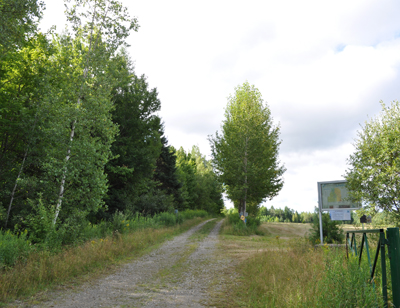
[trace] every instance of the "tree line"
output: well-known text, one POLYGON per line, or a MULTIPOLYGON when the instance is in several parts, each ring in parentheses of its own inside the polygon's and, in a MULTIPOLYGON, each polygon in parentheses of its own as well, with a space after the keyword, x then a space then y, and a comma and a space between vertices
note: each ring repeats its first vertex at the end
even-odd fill
POLYGON ((311 223, 315 220, 318 220, 318 217, 316 213, 306 212, 300 212, 291 209, 285 205, 285 209, 275 208, 272 205, 270 208, 262 206, 259 211, 259 216, 262 221, 271 222, 283 222, 306 223, 311 223))
POLYGON ((219 213, 223 207, 222 187, 209 162, 195 145, 190 151, 178 150, 168 144, 162 120, 157 114, 161 106, 156 89, 150 89, 145 76, 137 76, 126 49, 126 37, 132 32, 139 30, 137 18, 131 18, 126 8, 116 1, 102 0, 66 0, 66 15, 70 26, 60 34, 51 29, 48 33, 38 32, 38 24, 45 8, 43 2, 38 0, 0 0, 0 220, 3 229, 36 233, 38 240, 46 236, 45 230, 63 228, 72 234, 87 224, 112 219, 113 214, 121 212, 151 215, 164 211, 191 209, 202 209, 212 213, 219 213))

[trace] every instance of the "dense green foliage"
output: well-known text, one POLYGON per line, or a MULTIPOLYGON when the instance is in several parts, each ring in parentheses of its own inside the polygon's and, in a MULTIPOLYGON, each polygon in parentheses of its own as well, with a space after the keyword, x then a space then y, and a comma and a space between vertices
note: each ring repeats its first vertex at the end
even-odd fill
MULTIPOLYGON (((322 226, 324 243, 342 243, 344 240, 344 231, 340 227, 340 221, 331 221, 329 213, 322 213, 322 226)), ((311 233, 309 237, 310 242, 315 243, 320 243, 320 225, 317 212, 314 217, 312 224, 312 229, 311 233)))
POLYGON ((285 170, 278 160, 278 152, 280 143, 279 136, 279 126, 274 126, 270 110, 264 102, 258 89, 246 82, 242 85, 237 87, 234 95, 229 97, 221 130, 221 134, 216 133, 215 137, 210 137, 210 141, 214 167, 218 172, 220 180, 224 184, 228 198, 232 200, 239 212, 248 211, 256 215, 260 203, 264 200, 274 198, 284 185, 282 176, 285 170))
POLYGON ((45 6, 40 0, 10 0, 6 2, 0 0, 0 142, 0 223, 4 231, 0 241, 8 241, 2 247, 18 247, 13 244, 26 241, 48 249, 88 239, 88 224, 105 232, 110 224, 121 225, 122 217, 156 217, 166 225, 182 222, 182 216, 170 214, 175 210, 203 210, 209 213, 219 214, 223 208, 222 189, 209 163, 196 147, 189 156, 182 150, 177 152, 167 143, 161 118, 157 114, 161 106, 156 89, 150 89, 144 76, 137 76, 125 48, 129 32, 138 30, 138 23, 118 1, 102 0, 66 0, 66 12, 70 27, 61 34, 44 34, 37 31, 37 23, 45 6))
POLYGON ((224 207, 222 196, 222 187, 213 171, 210 161, 206 160, 205 156, 201 154, 199 149, 197 146, 193 146, 191 152, 187 154, 181 147, 177 152, 178 177, 183 184, 182 191, 182 197, 183 199, 182 208, 187 209, 192 209, 196 208, 203 209, 215 214, 220 214, 224 207))
MULTIPOLYGON (((173 226, 180 224, 187 220, 199 217, 205 218, 209 215, 206 211, 200 210, 187 210, 176 214, 165 212, 157 214, 152 217, 146 217, 138 215, 130 216, 120 212, 115 213, 109 221, 104 221, 98 224, 93 224, 87 222, 74 242, 75 245, 80 244, 88 240, 98 240, 112 235, 116 236, 120 234, 131 233, 135 231, 150 228, 155 229, 173 226)), ((9 229, 7 232, 0 231, 0 269, 10 267, 16 263, 20 259, 25 259, 31 253, 44 248, 50 251, 55 252, 60 251, 62 242, 55 238, 51 239, 48 237, 46 242, 36 245, 32 245, 32 243, 28 238, 27 230, 19 234, 12 234, 9 229)))
POLYGON ((246 236, 255 234, 256 235, 265 235, 265 230, 259 228, 261 224, 260 218, 251 216, 247 217, 246 224, 242 222, 238 213, 236 210, 232 211, 227 211, 225 220, 222 227, 221 233, 227 235, 246 236))
POLYGON ((348 187, 354 200, 361 202, 372 208, 376 207, 392 213, 400 219, 400 194, 398 190, 400 183, 400 179, 398 175, 400 171, 400 106, 399 102, 392 102, 391 106, 387 107, 382 102, 382 112, 379 116, 365 123, 364 127, 358 133, 358 138, 355 142, 355 153, 351 155, 348 161, 350 167, 346 172, 346 178, 348 187))

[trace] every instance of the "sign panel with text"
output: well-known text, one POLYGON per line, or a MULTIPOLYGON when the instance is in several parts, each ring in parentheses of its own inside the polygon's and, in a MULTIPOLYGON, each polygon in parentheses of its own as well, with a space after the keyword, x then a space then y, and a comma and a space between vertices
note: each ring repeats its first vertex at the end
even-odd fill
POLYGON ((351 219, 351 211, 349 210, 331 210, 330 212, 329 210, 330 218, 333 221, 350 221, 351 219))
POLYGON ((361 203, 354 203, 349 200, 348 190, 346 186, 346 181, 340 180, 341 181, 336 181, 318 182, 319 206, 321 211, 342 210, 356 210, 361 208, 361 203))

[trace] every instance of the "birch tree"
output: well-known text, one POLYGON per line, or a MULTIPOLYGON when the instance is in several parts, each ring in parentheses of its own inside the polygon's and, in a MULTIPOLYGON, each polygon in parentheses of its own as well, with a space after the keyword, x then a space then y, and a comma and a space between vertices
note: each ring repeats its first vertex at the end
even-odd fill
POLYGON ((228 198, 233 201, 239 212, 246 212, 246 204, 250 202, 254 204, 260 204, 263 200, 272 198, 277 195, 283 185, 283 180, 282 176, 285 170, 284 166, 279 163, 278 152, 280 143, 279 136, 279 126, 275 126, 269 108, 263 101, 261 94, 257 88, 246 82, 242 85, 237 87, 234 94, 228 98, 228 102, 225 112, 225 118, 221 127, 221 135, 217 131, 214 137, 210 135, 209 139, 212 153, 213 165, 225 188, 228 198))
MULTIPOLYGON (((72 151, 76 133, 80 131, 82 135, 90 135, 85 145, 86 153, 82 153, 81 157, 86 156, 91 152, 86 146, 91 145, 98 167, 97 175, 103 180, 100 186, 100 195, 96 197, 98 204, 102 203, 101 198, 104 194, 106 189, 106 179, 104 173, 104 165, 108 161, 110 153, 110 147, 113 140, 113 133, 106 133, 107 139, 103 144, 106 148, 97 145, 102 144, 96 130, 103 130, 98 126, 92 132, 87 126, 88 115, 94 121, 102 120, 110 124, 108 128, 116 133, 115 126, 113 127, 110 115, 112 107, 110 94, 115 84, 115 76, 108 74, 111 61, 120 46, 126 45, 125 40, 131 30, 138 30, 137 20, 130 18, 126 8, 122 6, 120 2, 112 0, 66 0, 66 14, 74 32, 75 59, 72 59, 71 66, 81 73, 77 78, 78 82, 75 93, 75 106, 71 113, 71 117, 69 139, 62 172, 60 176, 60 187, 54 213, 53 225, 55 225, 60 212, 65 192, 70 158, 74 155, 72 151), (95 112, 101 110, 101 114, 95 112), (83 122, 79 123, 80 118, 83 122)), ((75 177, 88 172, 82 167, 75 169, 75 177)), ((74 147, 78 151, 83 149, 74 147)))

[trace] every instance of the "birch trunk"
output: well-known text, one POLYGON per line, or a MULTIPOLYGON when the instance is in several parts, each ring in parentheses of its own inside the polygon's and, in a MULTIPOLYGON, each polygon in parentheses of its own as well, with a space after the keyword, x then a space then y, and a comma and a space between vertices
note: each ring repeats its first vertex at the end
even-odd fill
POLYGON ((247 180, 248 182, 247 175, 247 154, 248 142, 249 138, 247 137, 246 136, 245 143, 245 149, 244 164, 245 182, 244 196, 243 205, 243 215, 245 215, 246 211, 247 192, 247 180))
MULTIPOLYGON (((71 149, 71 145, 69 145, 67 152, 67 154, 65 160, 65 166, 64 171, 62 177, 58 199, 55 210, 55 213, 53 221, 53 226, 55 225, 61 208, 62 200, 64 194, 64 190, 67 172, 67 164, 70 158, 71 149)), ((74 120, 71 131, 70 136, 70 143, 72 143, 74 136, 75 127, 76 123, 76 120, 74 120)))
MULTIPOLYGON (((70 158, 71 150, 71 145, 73 141, 75 129, 77 122, 76 118, 73 122, 70 135, 70 143, 68 147, 67 154, 65 158, 65 166, 61 181, 60 188, 53 221, 53 226, 55 226, 61 207, 63 197, 65 189, 65 183, 68 169, 67 165, 70 158)), ((92 52, 95 48, 98 41, 98 36, 94 47, 92 46, 93 38, 93 25, 95 20, 97 3, 95 1, 94 11, 92 21, 92 27, 90 33, 89 48, 85 66, 83 74, 83 81, 79 91, 78 101, 76 102, 79 107, 81 103, 81 97, 84 83, 87 77, 87 73, 89 68, 89 60, 92 52)), ((105 15, 103 19, 105 19, 105 15)), ((101 31, 101 26, 100 29, 101 31)))
POLYGON ((15 182, 11 196, 11 197, 7 213, 7 216, 5 222, 5 229, 7 226, 9 217, 11 210, 14 197, 16 189, 18 185, 18 182, 20 178, 24 165, 28 152, 29 147, 27 147, 27 148, 24 155, 23 161, 22 161, 20 169, 15 182))

